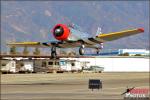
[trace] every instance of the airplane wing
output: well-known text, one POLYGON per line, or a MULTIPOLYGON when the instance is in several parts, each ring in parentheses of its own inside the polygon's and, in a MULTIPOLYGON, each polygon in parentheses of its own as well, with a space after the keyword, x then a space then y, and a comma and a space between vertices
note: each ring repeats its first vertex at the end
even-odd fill
POLYGON ((81 39, 73 41, 60 41, 44 42, 21 42, 9 43, 7 44, 11 46, 22 47, 50 47, 54 45, 59 48, 66 48, 79 47, 83 44, 81 43, 84 43, 85 47, 93 48, 97 48, 98 47, 94 45, 102 43, 104 42, 116 40, 121 38, 126 37, 140 33, 144 32, 144 29, 142 28, 136 28, 138 29, 124 30, 126 31, 114 32, 106 34, 100 34, 95 37, 83 39, 81 39))
POLYGON ((144 29, 142 28, 138 28, 136 29, 126 30, 118 32, 114 32, 107 34, 101 34, 95 37, 98 38, 102 39, 103 42, 115 40, 125 37, 126 37, 140 33, 144 32, 144 29))
POLYGON ((115 40, 126 37, 140 33, 144 32, 144 29, 142 28, 138 28, 136 29, 126 30, 122 31, 109 33, 106 34, 102 33, 104 34, 100 34, 95 37, 84 39, 82 39, 83 42, 88 45, 89 43, 89 45, 93 45, 102 43, 115 40))
POLYGON ((6 44, 10 46, 23 47, 47 47, 48 45, 51 46, 51 44, 39 42, 16 42, 12 43, 8 43, 6 44))

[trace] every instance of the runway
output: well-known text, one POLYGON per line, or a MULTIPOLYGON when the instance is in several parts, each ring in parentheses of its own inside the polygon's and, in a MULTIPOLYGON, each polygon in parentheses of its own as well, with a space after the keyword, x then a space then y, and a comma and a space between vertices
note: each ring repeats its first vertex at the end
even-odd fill
POLYGON ((149 74, 148 72, 138 73, 124 73, 118 72, 120 73, 73 73, 53 74, 5 74, 1 75, 1 99, 16 100, 32 99, 33 100, 46 100, 44 99, 51 100, 95 100, 114 99, 123 99, 124 95, 120 95, 126 90, 127 86, 129 87, 144 88, 149 88, 149 74), (97 90, 91 91, 88 87, 88 83, 89 79, 101 79, 103 84, 103 88, 99 90, 97 90))

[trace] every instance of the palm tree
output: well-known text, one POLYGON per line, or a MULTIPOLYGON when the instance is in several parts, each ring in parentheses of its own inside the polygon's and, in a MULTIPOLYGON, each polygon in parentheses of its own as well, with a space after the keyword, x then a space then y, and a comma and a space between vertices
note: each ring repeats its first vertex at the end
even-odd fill
POLYGON ((34 52, 32 53, 35 55, 40 55, 40 49, 36 47, 34 52))
POLYGON ((28 48, 26 47, 24 47, 23 53, 24 55, 28 55, 29 53, 28 48))
POLYGON ((17 47, 13 46, 10 48, 10 52, 8 53, 12 54, 16 54, 17 52, 16 53, 16 48, 17 47))

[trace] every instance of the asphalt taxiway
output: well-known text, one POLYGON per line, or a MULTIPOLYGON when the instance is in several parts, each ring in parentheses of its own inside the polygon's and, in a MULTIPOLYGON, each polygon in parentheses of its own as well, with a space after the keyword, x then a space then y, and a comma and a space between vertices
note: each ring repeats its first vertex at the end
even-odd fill
POLYGON ((44 99, 51 100, 90 100, 95 99, 99 100, 108 99, 123 99, 124 95, 120 95, 125 91, 127 87, 144 88, 149 88, 149 73, 147 72, 135 73, 122 72, 124 73, 121 72, 117 73, 76 73, 50 74, 2 74, 1 77, 1 99, 16 100, 30 99, 35 100, 46 100, 44 99), (101 79, 103 84, 103 88, 99 90, 97 90, 91 91, 88 87, 88 83, 89 79, 101 79))

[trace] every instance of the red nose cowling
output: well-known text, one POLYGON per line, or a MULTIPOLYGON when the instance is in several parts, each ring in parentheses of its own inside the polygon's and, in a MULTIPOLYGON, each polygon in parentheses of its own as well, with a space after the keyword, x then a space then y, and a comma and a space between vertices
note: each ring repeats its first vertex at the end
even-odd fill
POLYGON ((57 40, 63 40, 61 41, 66 40, 67 40, 70 34, 70 29, 66 26, 68 25, 62 24, 57 24, 53 29, 52 31, 54 36, 57 40), (61 27, 63 30, 63 34, 59 36, 56 36, 55 34, 55 30, 57 27, 61 27))

